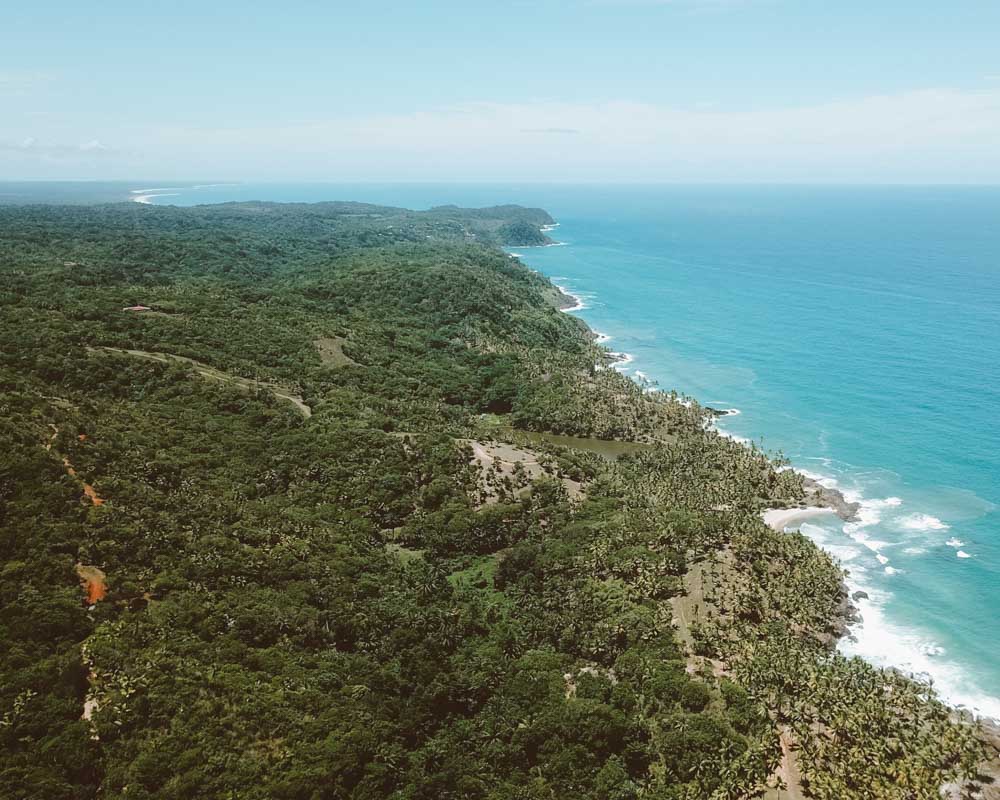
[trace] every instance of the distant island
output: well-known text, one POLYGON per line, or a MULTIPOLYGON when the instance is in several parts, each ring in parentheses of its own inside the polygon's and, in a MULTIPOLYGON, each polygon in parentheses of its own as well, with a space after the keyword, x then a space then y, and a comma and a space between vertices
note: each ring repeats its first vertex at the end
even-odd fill
POLYGON ((584 798, 602 800, 766 797, 772 800, 964 797, 990 781, 991 735, 972 719, 943 705, 927 685, 839 654, 834 646, 855 613, 837 562, 789 527, 819 507, 849 517, 858 509, 760 450, 718 435, 711 422, 722 412, 630 380, 582 321, 564 312, 574 301, 501 248, 548 245, 555 220, 541 208, 440 206, 423 212, 361 203, 233 203, 182 209, 125 202, 100 205, 0 207, 0 405, 0 538, 6 591, 0 601, 0 796, 15 798, 584 798))

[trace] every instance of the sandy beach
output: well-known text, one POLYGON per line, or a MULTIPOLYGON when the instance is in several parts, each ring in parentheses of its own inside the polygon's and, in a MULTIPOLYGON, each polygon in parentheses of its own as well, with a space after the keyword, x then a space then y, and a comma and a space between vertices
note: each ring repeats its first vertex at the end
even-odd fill
POLYGON ((142 204, 151 205, 153 198, 164 196, 174 196, 180 193, 180 189, 176 187, 168 187, 166 188, 138 189, 131 191, 132 196, 130 201, 142 204))
POLYGON ((777 531, 783 531, 790 527, 796 526, 800 523, 817 516, 833 514, 837 512, 832 508, 826 507, 809 506, 804 508, 774 509, 765 510, 761 515, 765 523, 777 531))

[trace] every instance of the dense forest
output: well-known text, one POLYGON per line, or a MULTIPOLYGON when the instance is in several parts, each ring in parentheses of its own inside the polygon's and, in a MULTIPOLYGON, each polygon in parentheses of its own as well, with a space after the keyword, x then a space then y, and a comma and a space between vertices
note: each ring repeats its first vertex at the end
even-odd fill
POLYGON ((417 212, 353 203, 294 204, 248 203, 184 209, 126 205, 0 207, 0 609, 0 798, 447 799, 937 798, 944 783, 972 778, 983 753, 976 726, 938 703, 929 687, 835 652, 848 607, 839 566, 805 539, 765 527, 760 510, 800 504, 805 496, 801 478, 761 452, 716 435, 698 402, 637 384, 620 374, 584 324, 560 310, 566 298, 499 245, 545 244, 548 213, 514 206, 417 212))

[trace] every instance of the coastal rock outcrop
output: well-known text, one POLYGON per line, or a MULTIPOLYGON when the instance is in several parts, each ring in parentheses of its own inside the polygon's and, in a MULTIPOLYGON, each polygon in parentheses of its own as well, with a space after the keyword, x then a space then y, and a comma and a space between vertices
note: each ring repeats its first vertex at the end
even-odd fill
POLYGON ((813 478, 805 477, 803 483, 805 489, 807 505, 830 507, 843 521, 854 521, 861 504, 855 502, 849 502, 839 490, 824 486, 813 478))

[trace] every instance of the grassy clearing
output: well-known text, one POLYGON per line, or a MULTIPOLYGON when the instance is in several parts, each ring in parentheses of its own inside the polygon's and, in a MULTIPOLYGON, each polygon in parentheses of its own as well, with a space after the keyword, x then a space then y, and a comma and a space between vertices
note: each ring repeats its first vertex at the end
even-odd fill
POLYGON ((313 342, 323 365, 332 368, 340 368, 348 366, 358 366, 358 363, 344 353, 343 348, 347 340, 341 337, 321 337, 313 342))
MULTIPOLYGON (((472 463, 480 469, 480 486, 483 504, 491 504, 499 502, 510 494, 518 494, 534 480, 550 474, 538 453, 503 442, 466 440, 473 450, 472 463)), ((566 477, 559 478, 571 499, 579 499, 584 495, 582 483, 566 477)))
POLYGON ((424 559, 424 551, 419 549, 412 549, 396 543, 387 543, 385 546, 386 551, 404 565, 411 562, 424 559))
POLYGON ((594 453, 612 462, 621 456, 636 453, 651 449, 654 445, 648 443, 611 440, 606 440, 584 437, 571 436, 542 432, 519 431, 518 434, 535 443, 548 443, 577 450, 594 453))
POLYGON ((499 563, 503 556, 502 552, 475 558, 469 566, 448 575, 447 580, 458 593, 478 593, 486 596, 491 603, 495 603, 506 607, 510 607, 510 599, 502 592, 495 588, 494 580, 499 563))

